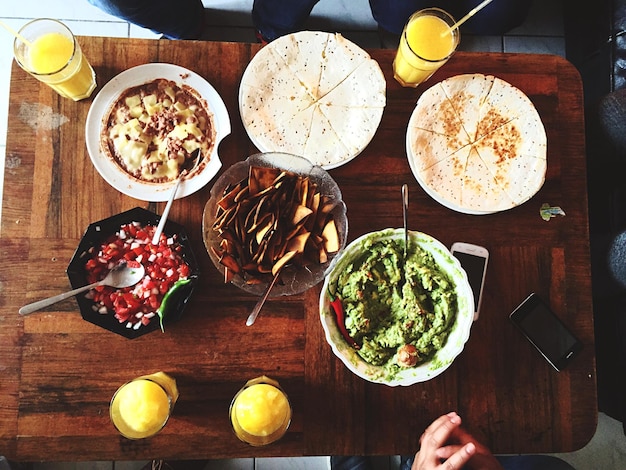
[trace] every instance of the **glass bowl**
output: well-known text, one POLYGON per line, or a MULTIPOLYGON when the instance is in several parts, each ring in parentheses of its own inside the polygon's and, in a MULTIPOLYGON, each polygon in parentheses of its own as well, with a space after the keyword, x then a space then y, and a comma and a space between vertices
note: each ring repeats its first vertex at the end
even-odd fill
MULTIPOLYGON (((238 162, 225 171, 217 180, 211 190, 211 196, 205 207, 203 217, 203 239, 209 255, 217 269, 225 276, 225 269, 215 251, 219 249, 222 238, 213 228, 216 218, 217 205, 227 189, 247 178, 251 167, 276 168, 307 177, 316 185, 321 196, 326 196, 333 204, 331 214, 336 226, 339 240, 339 250, 323 263, 313 263, 303 266, 288 263, 281 271, 279 279, 270 292, 271 297, 300 294, 323 280, 326 270, 332 260, 346 245, 348 226, 346 210, 339 187, 329 174, 322 167, 313 165, 305 158, 290 154, 270 152, 252 155, 244 161, 238 162)), ((233 284, 247 292, 256 295, 262 295, 272 277, 270 273, 261 282, 253 283, 242 275, 236 274, 230 279, 233 284)))

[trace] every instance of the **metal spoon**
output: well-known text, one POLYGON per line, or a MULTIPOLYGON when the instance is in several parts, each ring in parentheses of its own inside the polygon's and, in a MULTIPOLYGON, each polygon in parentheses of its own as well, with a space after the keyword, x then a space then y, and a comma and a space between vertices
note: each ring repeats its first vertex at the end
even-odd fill
POLYGON ((408 246, 408 238, 409 240, 408 231, 408 208, 409 204, 408 185, 404 184, 401 189, 402 193, 403 211, 404 238, 404 262, 406 262, 408 246))
POLYGON ((250 314, 246 322, 246 326, 250 326, 253 325, 256 319, 268 297, 270 292, 277 280, 280 274, 280 270, 277 271, 272 280, 268 285, 260 298, 250 314))
POLYGON ((145 269, 143 265, 129 267, 125 262, 121 262, 110 271, 105 278, 100 281, 45 299, 21 307, 18 312, 22 315, 26 315, 34 312, 40 309, 96 287, 105 285, 116 288, 128 287, 136 284, 144 277, 145 269))
POLYGON ((162 214, 158 225, 152 239, 152 245, 158 245, 160 237, 162 233, 173 202, 181 182, 185 179, 185 177, 195 169, 200 160, 200 148, 197 148, 192 154, 190 158, 183 165, 183 169, 180 173, 177 181, 172 191, 162 214))

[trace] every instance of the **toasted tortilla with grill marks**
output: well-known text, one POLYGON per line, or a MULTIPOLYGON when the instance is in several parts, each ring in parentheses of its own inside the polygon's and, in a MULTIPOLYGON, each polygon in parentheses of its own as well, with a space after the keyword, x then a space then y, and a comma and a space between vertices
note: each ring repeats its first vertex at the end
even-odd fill
POLYGON ((490 213, 510 209, 525 202, 538 192, 544 183, 547 166, 547 141, 544 127, 536 108, 523 92, 497 77, 474 74, 467 74, 449 78, 425 91, 418 101, 407 128, 407 151, 412 169, 420 183, 454 209, 474 213, 490 213))

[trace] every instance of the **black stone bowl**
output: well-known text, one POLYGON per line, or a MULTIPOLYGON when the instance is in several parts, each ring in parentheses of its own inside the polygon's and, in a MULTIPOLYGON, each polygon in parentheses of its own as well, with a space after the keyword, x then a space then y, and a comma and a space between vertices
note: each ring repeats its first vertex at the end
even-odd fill
MULTIPOLYGON (((124 223, 139 222, 142 226, 149 225, 157 226, 161 216, 140 207, 137 207, 89 225, 84 234, 66 270, 72 288, 77 288, 88 284, 85 268, 85 264, 89 258, 89 250, 93 247, 98 247, 109 236, 116 233, 124 223)), ((199 268, 188 237, 183 226, 169 220, 165 223, 164 232, 167 236, 178 234, 177 242, 183 247, 182 257, 190 268, 189 278, 192 282, 179 288, 169 304, 164 316, 164 325, 174 321, 181 317, 197 283, 199 274, 199 268)), ((136 338, 160 328, 158 316, 153 317, 149 324, 143 325, 137 329, 127 328, 125 322, 120 323, 115 317, 113 311, 103 315, 94 309, 94 302, 86 296, 86 292, 75 296, 83 319, 94 324, 130 339, 136 338)))

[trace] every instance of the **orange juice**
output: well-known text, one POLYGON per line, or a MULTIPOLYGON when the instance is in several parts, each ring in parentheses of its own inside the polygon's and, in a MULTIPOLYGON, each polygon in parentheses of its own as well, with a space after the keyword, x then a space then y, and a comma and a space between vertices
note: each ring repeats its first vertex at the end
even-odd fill
POLYGON ((27 24, 20 30, 20 34, 28 40, 27 45, 16 38, 14 46, 15 57, 20 66, 39 80, 47 84, 62 96, 72 99, 76 101, 90 96, 96 86, 95 75, 89 63, 82 53, 80 47, 71 32, 61 23, 54 20, 42 19, 27 24))
POLYGON ((283 436, 289 425, 291 418, 291 408, 286 395, 276 382, 264 376, 248 382, 238 393, 231 404, 231 420, 235 434, 242 440, 252 445, 263 445, 271 443, 283 436))
POLYGON ((38 74, 50 74, 58 71, 65 67, 72 57, 74 50, 74 45, 71 39, 59 33, 51 32, 39 37, 33 41, 28 51, 29 69, 38 74))
POLYGON ((453 18, 443 11, 433 8, 415 13, 408 21, 403 32, 394 62, 394 78, 404 86, 415 87, 427 79, 446 62, 455 50, 459 40, 458 29, 453 30, 449 29, 454 22, 453 18))
POLYGON ((138 439, 152 436, 162 429, 168 419, 174 404, 178 397, 178 391, 174 379, 161 371, 152 375, 140 377, 129 382, 120 387, 112 399, 110 409, 110 416, 113 423, 120 433, 129 439, 138 439))

